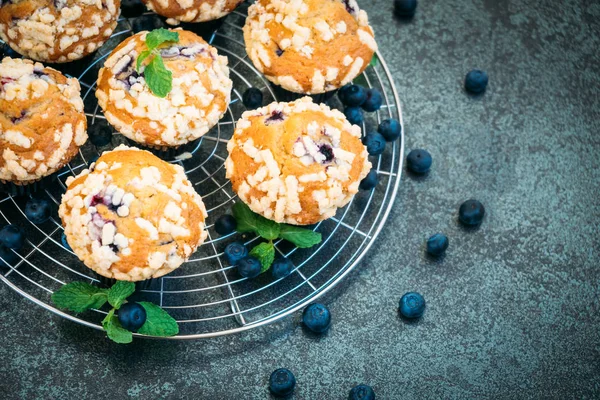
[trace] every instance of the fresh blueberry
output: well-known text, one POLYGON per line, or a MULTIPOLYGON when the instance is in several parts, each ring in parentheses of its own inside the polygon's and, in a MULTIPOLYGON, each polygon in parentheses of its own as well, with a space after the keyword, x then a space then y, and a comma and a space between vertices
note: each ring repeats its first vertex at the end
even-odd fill
POLYGON ((269 381, 269 388, 272 394, 278 397, 285 397, 291 395, 293 392, 296 384, 296 380, 294 374, 289 370, 285 368, 281 368, 274 371, 271 375, 269 381))
POLYGON ((122 17, 128 18, 132 18, 140 16, 146 11, 145 5, 139 0, 121 0, 121 13, 122 17))
POLYGON ((397 16, 402 17, 413 17, 415 13, 417 5, 417 0, 395 0, 394 5, 394 9, 397 16))
POLYGON ((50 204, 47 200, 43 199, 36 198, 32 198, 26 203, 24 212, 26 217, 34 224, 41 224, 47 221, 50 217, 52 212, 52 208, 50 204))
POLYGON ((377 184, 378 182, 378 176, 376 168, 372 168, 364 179, 360 182, 359 187, 362 190, 370 190, 374 188, 377 184))
POLYGON ((11 265, 15 264, 18 258, 14 251, 0 244, 0 267, 7 268, 11 265))
POLYGON ((233 242, 226 247, 224 251, 225 256, 230 265, 234 265, 240 260, 248 256, 248 250, 244 244, 240 242, 233 242))
POLYGON ((488 83, 488 77, 487 72, 475 69, 471 71, 466 75, 465 84, 465 88, 469 93, 479 94, 485 91, 488 83))
POLYGON ((373 390, 370 386, 363 384, 355 386, 351 391, 349 395, 348 400, 375 400, 375 394, 373 390))
POLYGON ((302 319, 304 324, 307 328, 313 332, 318 333, 322 333, 328 330, 330 326, 331 320, 331 316, 330 312, 326 306, 320 303, 313 303, 306 307, 303 312, 302 319))
POLYGON ((67 238, 64 232, 63 233, 61 237, 61 242, 64 248, 70 251, 72 251, 72 249, 68 243, 67 238))
POLYGON ((474 226, 479 225, 482 221, 484 217, 485 213, 485 209, 482 203, 475 199, 471 199, 466 201, 460 206, 459 211, 459 221, 463 224, 469 226, 474 226))
POLYGON ((376 133, 369 133, 363 138, 363 142, 367 148, 368 153, 371 155, 379 155, 385 151, 386 141, 382 134, 376 133))
POLYGON ((382 95, 379 90, 372 88, 367 90, 367 94, 366 99, 361 106, 365 111, 369 112, 373 112, 377 111, 381 108, 383 101, 382 95))
POLYGON ((419 174, 423 174, 428 173, 432 164, 432 158, 429 152, 425 150, 421 149, 415 149, 410 152, 407 157, 407 166, 408 170, 414 173, 419 174))
POLYGON ((123 304, 118 311, 118 319, 122 327, 130 331, 135 332, 143 326, 146 321, 146 312, 143 306, 137 303, 133 302, 128 302, 123 304))
POLYGON ((341 88, 338 93, 338 96, 344 105, 350 107, 356 107, 360 106, 364 103, 367 98, 367 90, 363 87, 359 85, 349 84, 341 88))
POLYGON ((95 124, 88 132, 91 143, 98 147, 102 147, 107 145, 111 142, 112 136, 112 132, 109 126, 99 124, 95 124))
POLYGON ((429 238, 426 245, 427 249, 427 253, 434 256, 440 256, 445 252, 449 245, 449 241, 446 235, 440 233, 436 233, 429 238))
POLYGON ((252 256, 248 256, 236 262, 238 272, 242 277, 247 278, 254 278, 261 274, 262 268, 260 261, 256 258, 252 256))
POLYGON ((421 294, 414 292, 408 292, 401 297, 399 304, 399 310, 402 316, 410 319, 419 318, 423 315, 426 306, 425 301, 421 294))
POLYGON ((14 225, 5 225, 0 231, 0 244, 8 248, 18 250, 22 248, 25 241, 25 237, 22 231, 18 226, 14 225))
POLYGON ((231 233, 235 231, 237 226, 237 222, 233 216, 228 214, 226 214, 221 216, 216 220, 215 225, 215 229, 218 234, 222 235, 226 235, 231 233))
POLYGON ((401 126, 398 120, 394 119, 386 119, 380 123, 378 128, 378 132, 383 135, 387 142, 391 142, 396 140, 400 137, 401 131, 401 126))
POLYGON ((249 87, 243 94, 242 99, 243 103, 247 109, 255 109, 261 107, 263 103, 263 96, 262 92, 258 89, 254 87, 249 87))
POLYGON ((277 279, 282 278, 290 274, 294 267, 293 263, 287 258, 280 258, 275 260, 271 267, 271 271, 273 278, 277 279))
POLYGON ((361 108, 359 107, 346 107, 344 111, 344 113, 348 121, 352 124, 358 125, 362 125, 364 120, 364 116, 361 108))

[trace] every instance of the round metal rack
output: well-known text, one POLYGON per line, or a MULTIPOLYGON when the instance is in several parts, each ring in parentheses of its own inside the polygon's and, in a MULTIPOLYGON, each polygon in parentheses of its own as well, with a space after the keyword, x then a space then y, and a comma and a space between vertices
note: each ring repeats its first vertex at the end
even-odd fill
MULTIPOLYGON (((284 241, 277 241, 276 249, 279 254, 290 258, 296 266, 291 275, 275 280, 268 272, 253 280, 242 279, 221 255, 225 246, 235 240, 243 240, 249 245, 259 238, 236 233, 222 237, 216 233, 213 225, 216 218, 229 211, 236 198, 225 175, 224 162, 227 156, 226 143, 233 133, 236 121, 245 110, 241 100, 244 90, 253 86, 262 90, 265 104, 299 97, 272 85, 254 68, 245 51, 242 32, 248 4, 244 4, 220 22, 183 26, 198 33, 229 59, 230 72, 234 85, 231 102, 223 119, 205 136, 175 153, 157 154, 163 158, 183 166, 190 180, 203 199, 208 211, 207 227, 209 235, 206 241, 190 259, 174 272, 161 278, 139 283, 135 297, 159 304, 179 322, 180 334, 170 339, 187 339, 211 337, 239 332, 271 323, 302 308, 332 288, 360 262, 379 234, 391 209, 400 182, 404 138, 389 144, 383 154, 370 160, 378 171, 379 183, 373 191, 360 191, 350 203, 332 218, 312 227, 323 235, 323 242, 310 249, 299 249, 284 241)), ((11 288, 31 301, 60 316, 92 328, 101 329, 100 321, 106 316, 107 310, 93 310, 77 315, 66 313, 54 307, 50 299, 52 293, 66 283, 83 280, 98 285, 107 284, 103 279, 87 268, 61 242, 63 229, 55 209, 52 219, 42 225, 34 225, 25 218, 24 207, 28 196, 42 196, 58 205, 68 177, 77 174, 102 152, 123 143, 131 144, 108 124, 98 106, 94 93, 98 70, 112 49, 126 37, 137 31, 161 26, 163 20, 148 12, 133 18, 121 18, 110 40, 89 61, 56 66, 64 73, 78 78, 81 84, 89 130, 110 129, 113 133, 111 144, 98 149, 88 141, 74 161, 54 176, 46 179, 35 193, 0 193, 0 224, 16 224, 26 231, 27 239, 25 247, 16 254, 16 261, 11 263, 0 262, 0 279, 11 288)), ((387 118, 396 118, 402 123, 400 104, 389 70, 379 52, 370 66, 354 82, 380 90, 385 101, 380 111, 366 115, 364 130, 374 130, 380 121, 387 118)), ((342 107, 335 96, 316 96, 315 101, 324 101, 333 107, 342 107)))

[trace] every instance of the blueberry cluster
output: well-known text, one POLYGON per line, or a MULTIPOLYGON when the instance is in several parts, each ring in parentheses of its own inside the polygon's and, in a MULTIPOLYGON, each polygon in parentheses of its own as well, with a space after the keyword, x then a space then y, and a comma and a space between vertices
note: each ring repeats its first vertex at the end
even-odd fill
MULTIPOLYGON (((239 275, 245 278, 254 278, 261 274, 262 270, 262 266, 260 262, 256 257, 250 256, 247 248, 242 242, 234 242, 225 247, 224 254, 229 264, 236 266, 239 275)), ((291 273, 294 268, 293 263, 288 258, 282 257, 274 261, 271 267, 271 274, 274 279, 278 279, 283 278, 291 273)))

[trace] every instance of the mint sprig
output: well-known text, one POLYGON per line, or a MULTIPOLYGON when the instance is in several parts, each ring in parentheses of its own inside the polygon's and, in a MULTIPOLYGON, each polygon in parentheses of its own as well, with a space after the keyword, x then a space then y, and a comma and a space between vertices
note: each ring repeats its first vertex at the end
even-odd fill
MULTIPOLYGON (((57 307, 79 313, 93 308, 98 309, 108 302, 112 308, 102 322, 102 326, 110 339, 118 343, 130 343, 133 339, 133 333, 122 327, 116 314, 128 297, 134 293, 136 285, 132 282, 119 281, 108 289, 99 288, 85 282, 74 282, 65 285, 51 295, 52 300, 57 307)), ((147 302, 138 302, 146 310, 146 321, 138 331, 141 334, 159 337, 166 337, 176 335, 179 331, 177 323, 167 312, 155 304, 147 302)))
POLYGON ((165 42, 179 42, 179 33, 160 28, 152 31, 146 35, 145 42, 148 49, 141 52, 138 57, 136 63, 136 69, 139 73, 143 62, 148 58, 152 57, 150 61, 145 68, 144 73, 144 77, 149 88, 156 96, 162 98, 166 97, 172 88, 172 72, 166 68, 158 47, 165 42))
POLYGON ((288 241, 300 248, 309 248, 321 242, 322 238, 321 233, 308 229, 286 224, 280 224, 265 218, 251 211, 249 207, 243 202, 238 202, 234 204, 232 211, 237 224, 236 230, 241 233, 252 232, 269 241, 258 244, 250 251, 249 255, 256 257, 261 263, 263 272, 267 271, 272 264, 275 258, 275 248, 272 240, 283 239, 288 241))

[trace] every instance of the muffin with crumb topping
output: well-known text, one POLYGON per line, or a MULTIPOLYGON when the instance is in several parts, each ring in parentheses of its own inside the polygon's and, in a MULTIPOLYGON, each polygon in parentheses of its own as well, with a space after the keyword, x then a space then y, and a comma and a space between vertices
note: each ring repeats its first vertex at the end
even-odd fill
POLYGON ((244 0, 188 0, 184 1, 180 0, 141 0, 146 4, 147 8, 168 19, 166 22, 172 25, 177 25, 181 22, 188 22, 192 23, 209 21, 221 18, 232 12, 244 0))

